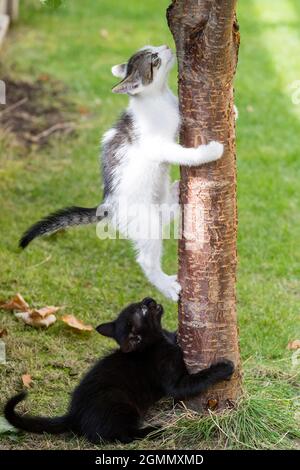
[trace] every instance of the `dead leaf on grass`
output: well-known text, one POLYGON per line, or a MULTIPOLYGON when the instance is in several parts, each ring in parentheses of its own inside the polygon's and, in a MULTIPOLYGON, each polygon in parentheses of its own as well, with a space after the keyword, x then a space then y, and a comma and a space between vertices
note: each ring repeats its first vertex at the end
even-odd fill
POLYGON ((80 106, 77 108, 79 113, 84 116, 90 114, 90 111, 88 107, 81 105, 83 106, 80 106))
POLYGON ((42 316, 38 314, 37 315, 37 310, 33 310, 31 311, 23 312, 19 312, 15 314, 16 317, 22 319, 26 324, 31 326, 34 327, 44 327, 48 328, 51 325, 56 322, 56 317, 54 314, 50 314, 46 316, 42 316))
POLYGON ((39 81, 48 82, 50 80, 50 76, 48 74, 44 73, 43 73, 39 75, 38 78, 39 81))
POLYGON ((27 374, 23 374, 22 377, 22 382, 24 386, 24 387, 29 388, 30 388, 30 387, 32 383, 32 379, 31 375, 27 374))
POLYGON ((208 409, 212 410, 216 409, 216 408, 218 404, 218 400, 213 398, 209 398, 211 399, 208 399, 207 405, 208 409))
POLYGON ((300 349, 300 340, 294 340, 290 342, 289 342, 287 346, 287 349, 291 350, 295 350, 300 349))
POLYGON ((8 335, 7 329, 5 328, 0 328, 0 338, 1 338, 8 335))
POLYGON ((32 318, 45 318, 57 312, 62 307, 49 306, 45 306, 45 307, 38 309, 32 309, 30 312, 32 318))
POLYGON ((27 324, 34 327, 48 327, 53 324, 56 320, 56 316, 54 314, 62 307, 50 306, 46 306, 38 309, 34 308, 32 310, 19 292, 12 299, 7 302, 0 304, 0 308, 2 308, 11 311, 18 311, 15 314, 16 317, 21 319, 27 324))
POLYGON ((62 321, 72 328, 79 331, 92 331, 95 329, 90 325, 85 325, 82 321, 77 319, 74 315, 66 315, 62 317, 62 321))
POLYGON ((2 303, 0 304, 0 308, 3 309, 11 311, 15 310, 22 311, 27 311, 29 310, 29 306, 20 293, 17 293, 12 299, 7 302, 2 303))

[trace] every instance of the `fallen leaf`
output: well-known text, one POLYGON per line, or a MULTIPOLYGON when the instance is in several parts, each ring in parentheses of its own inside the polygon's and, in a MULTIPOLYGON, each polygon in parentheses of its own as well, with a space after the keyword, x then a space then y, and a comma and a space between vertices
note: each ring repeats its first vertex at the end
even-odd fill
POLYGON ((107 30, 103 28, 103 29, 100 30, 100 36, 105 39, 107 39, 109 35, 109 34, 107 30))
POLYGON ((300 349, 300 340, 296 340, 289 342, 287 348, 287 349, 291 350, 295 350, 300 349))
POLYGON ((27 324, 34 327, 44 327, 48 328, 51 325, 56 322, 56 316, 52 314, 48 315, 49 316, 43 317, 41 316, 36 314, 37 311, 32 315, 33 312, 28 311, 30 312, 20 312, 15 314, 16 317, 21 319, 27 324))
POLYGON ((48 306, 38 309, 30 309, 24 312, 20 312, 15 314, 16 317, 21 319, 27 324, 34 327, 48 327, 53 324, 56 320, 56 316, 54 314, 62 307, 48 306))
POLYGON ((16 310, 23 311, 27 311, 29 310, 29 306, 20 293, 17 293, 12 299, 5 303, 0 303, 0 308, 3 309, 11 311, 16 310))
POLYGON ((90 112, 89 108, 88 108, 85 106, 80 106, 78 107, 78 111, 81 115, 85 116, 83 115, 88 115, 90 112))
POLYGON ((7 329, 5 328, 0 328, 0 338, 1 338, 8 335, 7 329))
POLYGON ((14 314, 16 317, 21 319, 27 324, 34 327, 48 327, 56 321, 56 316, 54 315, 61 307, 50 306, 46 306, 38 309, 30 309, 28 303, 24 299, 21 294, 18 293, 9 301, 0 305, 0 308, 13 311, 16 310, 19 312, 14 314))
POLYGON ((66 315, 62 317, 62 321, 72 328, 81 331, 92 331, 95 329, 90 325, 85 325, 82 321, 77 319, 74 315, 66 315))
POLYGON ((32 380, 31 375, 27 374, 23 374, 22 377, 22 381, 23 385, 27 388, 30 388, 30 386, 32 382, 32 380))
POLYGON ((42 74, 40 74, 38 78, 39 82, 40 81, 46 82, 50 80, 50 76, 48 74, 44 73, 42 74))
POLYGON ((218 403, 218 401, 219 400, 215 399, 212 398, 207 401, 207 405, 208 409, 213 410, 217 407, 218 403))
POLYGON ((49 306, 45 306, 45 307, 38 309, 32 309, 30 312, 31 318, 45 318, 57 312, 62 307, 49 306))

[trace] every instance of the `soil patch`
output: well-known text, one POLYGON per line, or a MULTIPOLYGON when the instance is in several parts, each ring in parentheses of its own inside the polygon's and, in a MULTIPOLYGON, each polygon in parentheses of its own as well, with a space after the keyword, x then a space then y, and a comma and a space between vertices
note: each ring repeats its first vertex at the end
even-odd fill
POLYGON ((64 135, 72 133, 75 129, 76 109, 75 105, 66 98, 66 88, 64 84, 58 81, 52 79, 47 75, 41 75, 35 82, 19 81, 15 81, 8 77, 2 78, 6 85, 6 105, 0 105, 0 126, 7 132, 13 133, 21 144, 28 146, 34 145, 41 146, 47 145, 54 135, 64 135))

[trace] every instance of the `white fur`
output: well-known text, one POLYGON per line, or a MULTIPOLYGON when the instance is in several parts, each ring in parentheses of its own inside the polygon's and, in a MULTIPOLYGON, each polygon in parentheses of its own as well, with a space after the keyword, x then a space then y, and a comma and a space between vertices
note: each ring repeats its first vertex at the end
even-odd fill
MULTIPOLYGON (((170 276, 164 273, 161 268, 162 246, 162 237, 143 237, 138 234, 140 228, 149 226, 153 232, 161 234, 160 207, 179 207, 178 182, 170 184, 169 169, 169 164, 190 165, 199 165, 219 159, 223 152, 223 145, 216 142, 194 148, 184 148, 176 143, 180 120, 178 101, 167 85, 168 74, 174 62, 173 54, 165 45, 158 48, 152 48, 154 52, 158 52, 162 63, 151 84, 146 86, 140 85, 135 95, 130 97, 128 109, 132 116, 136 126, 135 130, 139 137, 138 141, 119 150, 122 154, 122 161, 115 174, 118 183, 112 193, 105 202, 111 209, 110 213, 114 214, 111 221, 116 228, 127 235, 133 242, 137 252, 137 260, 149 280, 153 284, 168 298, 177 301, 180 290, 176 275, 170 276), (138 203, 146 209, 137 215, 128 216, 128 209, 138 203)), ((114 135, 114 128, 104 135, 103 142, 107 143, 114 135)), ((115 75, 121 76, 121 69, 117 66, 112 69, 115 75)))
POLYGON ((105 132, 105 133, 102 138, 102 143, 103 145, 110 141, 116 134, 116 129, 112 128, 105 132))
POLYGON ((111 71, 114 76, 122 79, 125 78, 126 74, 126 64, 120 64, 113 66, 111 69, 111 71))

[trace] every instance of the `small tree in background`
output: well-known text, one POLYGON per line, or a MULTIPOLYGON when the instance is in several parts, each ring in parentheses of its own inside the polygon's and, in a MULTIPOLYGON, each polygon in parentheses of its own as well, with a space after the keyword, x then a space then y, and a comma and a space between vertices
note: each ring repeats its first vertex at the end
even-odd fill
POLYGON ((233 406, 241 391, 241 379, 236 310, 236 247, 237 225, 236 192, 236 162, 233 82, 238 58, 239 40, 238 25, 236 19, 236 0, 174 0, 167 11, 167 17, 176 45, 179 68, 179 97, 182 122, 180 141, 183 146, 192 147, 217 139, 225 144, 225 154, 219 161, 196 168, 181 167, 180 197, 183 210, 188 206, 198 207, 203 217, 203 238, 197 236, 198 229, 196 217, 189 226, 193 228, 194 237, 187 233, 187 227, 183 227, 183 232, 179 245, 179 279, 182 289, 179 311, 179 340, 184 352, 185 360, 189 370, 195 372, 222 358, 232 359, 236 366, 236 372, 230 381, 220 383, 203 395, 189 402, 187 406, 205 412, 208 408, 221 410, 233 406))

